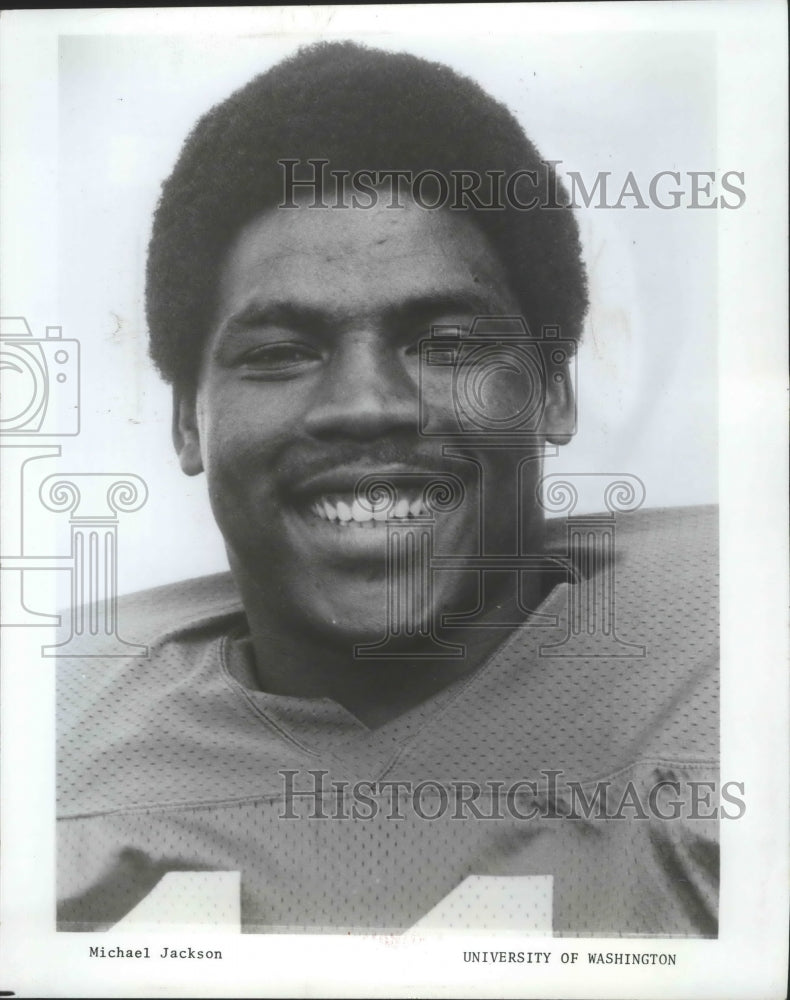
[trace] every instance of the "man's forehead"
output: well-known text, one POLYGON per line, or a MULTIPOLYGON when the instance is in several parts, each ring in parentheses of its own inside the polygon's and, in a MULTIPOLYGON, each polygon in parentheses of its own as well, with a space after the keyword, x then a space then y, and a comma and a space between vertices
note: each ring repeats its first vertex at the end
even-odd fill
POLYGON ((276 206, 266 209, 246 223, 237 235, 236 244, 255 240, 264 252, 280 256, 294 253, 328 257, 338 253, 356 253, 390 255, 398 252, 401 244, 411 252, 429 252, 437 243, 443 246, 461 241, 490 248, 489 242, 470 212, 446 209, 430 210, 419 206, 405 195, 397 205, 379 201, 367 208, 348 204, 336 206, 314 206, 308 197, 297 199, 295 207, 276 206))
MULTIPOLYGON (((223 320, 221 329, 224 334, 231 335, 265 325, 303 326, 315 330, 349 319, 354 313, 353 304, 335 301, 310 289, 294 289, 289 298, 277 296, 273 288, 269 294, 254 293, 223 320)), ((418 323, 440 316, 461 317, 493 314, 501 305, 501 301, 481 289, 460 286, 414 290, 401 296, 394 296, 390 302, 371 302, 384 319, 400 322, 407 321, 418 323)))
POLYGON ((312 208, 305 204, 296 209, 270 209, 258 215, 242 228, 226 256, 220 274, 220 300, 227 306, 232 299, 235 311, 273 300, 299 301, 308 307, 349 296, 400 302, 454 297, 474 304, 484 310, 504 296, 511 298, 505 268, 483 231, 462 213, 432 212, 405 203, 402 208, 312 208))

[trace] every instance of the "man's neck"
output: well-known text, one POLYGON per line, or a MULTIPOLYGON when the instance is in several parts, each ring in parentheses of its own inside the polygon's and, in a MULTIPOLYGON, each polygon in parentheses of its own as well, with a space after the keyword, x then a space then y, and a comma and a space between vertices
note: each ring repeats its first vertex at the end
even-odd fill
MULTIPOLYGON (((339 642, 337 637, 306 629, 275 615, 253 585, 240 581, 254 655, 256 676, 260 689, 269 693, 306 698, 329 698, 340 704, 370 728, 380 727, 478 670, 507 639, 517 624, 529 618, 517 605, 515 597, 490 603, 476 623, 478 627, 442 629, 440 637, 443 642, 462 647, 463 656, 441 657, 419 639, 403 645, 396 656, 368 658, 354 654, 354 638, 344 637, 339 642)), ((558 581, 535 574, 533 587, 526 603, 535 610, 558 581)))

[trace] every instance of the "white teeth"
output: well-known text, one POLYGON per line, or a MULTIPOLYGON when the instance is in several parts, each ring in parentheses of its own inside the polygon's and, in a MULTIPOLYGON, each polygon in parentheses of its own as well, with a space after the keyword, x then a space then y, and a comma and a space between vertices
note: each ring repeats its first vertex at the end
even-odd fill
POLYGON ((389 501, 372 505, 365 500, 355 498, 349 501, 337 499, 331 501, 326 498, 322 498, 312 503, 310 510, 317 516, 334 524, 347 525, 353 524, 360 527, 371 529, 375 527, 376 522, 384 522, 389 518, 406 519, 410 517, 417 518, 425 515, 426 510, 421 498, 410 500, 401 497, 391 508, 389 501))
POLYGON ((371 521, 373 517, 373 512, 362 505, 358 499, 355 499, 351 507, 351 515, 354 521, 361 523, 371 521))

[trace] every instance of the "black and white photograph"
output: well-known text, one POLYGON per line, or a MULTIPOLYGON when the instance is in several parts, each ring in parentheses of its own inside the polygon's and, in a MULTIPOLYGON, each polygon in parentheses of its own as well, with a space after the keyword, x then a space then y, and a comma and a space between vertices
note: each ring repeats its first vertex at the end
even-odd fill
POLYGON ((2 380, 3 918, 0 987, 21 996, 529 996, 784 997, 787 967, 787 169, 785 8, 775 3, 712 2, 44 11, 3 15, 2 380))

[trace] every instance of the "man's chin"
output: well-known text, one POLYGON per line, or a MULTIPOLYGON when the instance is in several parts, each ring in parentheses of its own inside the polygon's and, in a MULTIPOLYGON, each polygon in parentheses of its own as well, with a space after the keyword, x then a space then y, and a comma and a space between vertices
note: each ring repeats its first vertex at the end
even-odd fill
POLYGON ((352 652, 356 645, 374 643, 384 638, 399 623, 390 621, 387 609, 387 596, 383 581, 377 581, 378 585, 371 583, 363 595, 345 595, 335 592, 331 601, 322 601, 318 605, 300 604, 298 616, 301 620, 301 627, 305 627, 337 650, 352 652))
POLYGON ((322 551, 309 551, 292 546, 286 551, 260 553, 254 560, 247 551, 244 559, 229 548, 231 567, 240 586, 251 625, 272 633, 287 632, 291 639, 351 654, 356 646, 387 642, 387 648, 410 647, 417 648, 426 635, 437 632, 445 612, 462 612, 475 604, 475 592, 470 593, 470 575, 462 571, 431 574, 425 566, 410 564, 405 572, 388 572, 386 554, 348 551, 345 559, 328 560, 322 551), (279 572, 259 572, 261 567, 280 566, 279 572))
POLYGON ((330 599, 311 605, 303 601, 299 606, 300 627, 308 629, 322 642, 338 651, 353 653, 357 646, 384 643, 388 649, 408 651, 412 646, 416 649, 425 633, 431 631, 431 624, 438 612, 432 613, 433 609, 416 602, 405 602, 388 591, 386 578, 368 581, 358 589, 336 587, 330 599))

